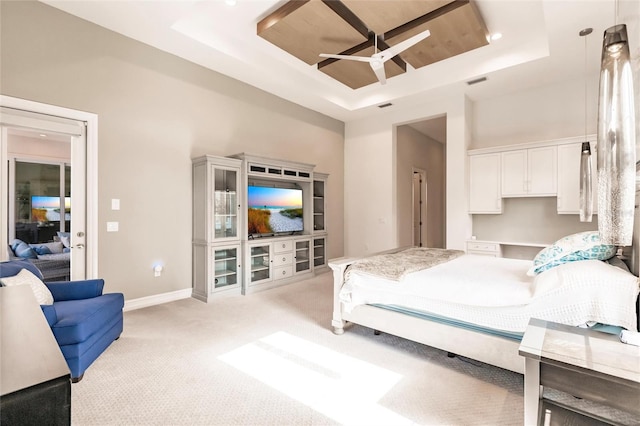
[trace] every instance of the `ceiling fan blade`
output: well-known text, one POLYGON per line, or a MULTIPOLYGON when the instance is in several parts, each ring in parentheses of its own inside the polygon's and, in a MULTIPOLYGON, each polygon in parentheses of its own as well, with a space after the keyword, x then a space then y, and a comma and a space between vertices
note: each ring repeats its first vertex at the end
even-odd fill
POLYGON ((421 41, 430 36, 430 30, 426 30, 418 34, 383 51, 378 54, 379 58, 383 61, 386 61, 392 58, 398 54, 411 47, 421 41))
POLYGON ((326 58, 340 59, 357 61, 364 62, 371 62, 373 58, 369 57, 345 55, 325 54, 321 54, 318 56, 326 58))
POLYGON ((381 85, 387 84, 386 83, 386 77, 384 65, 381 61, 370 62, 371 67, 379 81, 381 85))

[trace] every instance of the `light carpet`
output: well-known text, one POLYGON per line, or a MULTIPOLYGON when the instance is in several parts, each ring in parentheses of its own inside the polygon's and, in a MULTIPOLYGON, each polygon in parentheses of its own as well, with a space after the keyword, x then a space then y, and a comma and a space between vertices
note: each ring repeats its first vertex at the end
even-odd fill
POLYGON ((72 424, 81 425, 307 425, 323 424, 519 425, 523 418, 523 379, 521 375, 488 365, 447 356, 445 352, 386 334, 375 336, 370 329, 353 325, 340 336, 332 334, 332 275, 326 272, 311 279, 249 295, 222 298, 206 304, 194 299, 187 299, 125 313, 123 333, 86 372, 82 381, 72 386, 72 424))

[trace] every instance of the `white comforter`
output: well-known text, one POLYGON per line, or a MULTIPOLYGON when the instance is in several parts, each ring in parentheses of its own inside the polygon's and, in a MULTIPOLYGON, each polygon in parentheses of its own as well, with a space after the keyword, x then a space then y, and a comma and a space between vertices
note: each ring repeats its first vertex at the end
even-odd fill
POLYGON ((599 261, 592 260, 568 263, 544 272, 534 278, 526 275, 527 270, 531 267, 532 261, 465 255, 449 262, 410 274, 398 282, 376 278, 366 274, 354 273, 344 285, 339 296, 347 313, 360 304, 376 304, 393 305, 452 318, 490 328, 515 332, 524 332, 530 318, 534 317, 577 326, 591 321, 620 326, 632 330, 637 330, 635 303, 638 293, 638 279, 629 273, 599 261))

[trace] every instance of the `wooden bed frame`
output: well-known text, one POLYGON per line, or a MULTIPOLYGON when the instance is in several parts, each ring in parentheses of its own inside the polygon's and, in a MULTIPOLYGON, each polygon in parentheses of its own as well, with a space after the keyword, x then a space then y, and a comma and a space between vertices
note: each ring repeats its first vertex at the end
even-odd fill
MULTIPOLYGON (((520 341, 420 318, 394 311, 369 305, 358 305, 349 313, 343 309, 343 305, 339 298, 339 294, 343 284, 346 268, 359 258, 350 258, 344 257, 330 260, 329 265, 333 271, 334 287, 334 298, 332 324, 335 334, 343 334, 345 326, 349 323, 357 324, 423 344, 461 356, 469 358, 519 373, 524 374, 525 368, 525 362, 523 357, 519 355, 520 341)), ((375 254, 393 253, 406 249, 402 247, 375 254)))

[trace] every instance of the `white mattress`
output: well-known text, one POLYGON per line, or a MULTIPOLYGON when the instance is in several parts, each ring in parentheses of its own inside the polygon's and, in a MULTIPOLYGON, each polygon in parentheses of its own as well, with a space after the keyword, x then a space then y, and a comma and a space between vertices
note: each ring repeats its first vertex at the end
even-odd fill
POLYGON ((412 273, 399 281, 391 281, 355 272, 343 286, 340 295, 344 310, 349 312, 358 305, 367 304, 393 305, 404 308, 438 315, 498 330, 523 333, 531 317, 578 326, 591 321, 619 326, 636 331, 635 299, 638 294, 638 280, 633 275, 599 261, 580 261, 556 267, 533 278, 525 274, 531 266, 531 261, 470 255, 464 255, 449 262, 424 270, 412 273))

